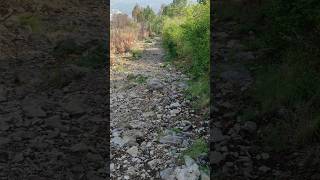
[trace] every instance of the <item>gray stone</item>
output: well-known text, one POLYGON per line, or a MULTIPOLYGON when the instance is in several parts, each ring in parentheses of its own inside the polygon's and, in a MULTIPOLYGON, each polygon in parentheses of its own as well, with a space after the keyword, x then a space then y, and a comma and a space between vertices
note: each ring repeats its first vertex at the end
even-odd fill
POLYGON ((255 132, 257 128, 257 124, 255 122, 251 121, 249 121, 245 122, 245 124, 243 125, 243 129, 251 133, 254 133, 255 132))
POLYGON ((225 159, 224 155, 222 153, 215 151, 214 152, 210 152, 210 163, 214 164, 218 164, 225 159))
POLYGON ((211 141, 217 143, 215 142, 219 142, 225 139, 225 136, 223 135, 221 130, 217 128, 213 128, 210 132, 211 133, 210 138, 212 139, 210 139, 211 141))
POLYGON ((0 85, 0 102, 4 102, 7 101, 7 89, 2 85, 0 85))
POLYGON ((169 106, 172 108, 176 108, 181 106, 179 102, 174 102, 176 103, 173 103, 169 106))
POLYGON ((163 88, 164 86, 160 80, 154 78, 154 79, 149 80, 147 83, 148 88, 152 90, 158 90, 163 88))
POLYGON ((264 166, 259 167, 259 171, 261 171, 265 173, 271 170, 269 167, 262 165, 264 166))
POLYGON ((268 153, 261 153, 261 158, 265 160, 269 159, 269 157, 270 157, 268 153))
POLYGON ((160 160, 158 159, 154 159, 148 162, 148 166, 152 169, 156 169, 158 165, 160 162, 160 160))
POLYGON ((87 159, 92 162, 99 162, 103 161, 103 157, 99 154, 88 153, 87 155, 87 159))
POLYGON ((45 120, 46 125, 50 127, 61 129, 66 129, 66 127, 62 124, 61 119, 59 115, 55 115, 57 116, 53 116, 45 120))
POLYGON ((9 143, 10 141, 10 139, 9 138, 1 137, 0 138, 0 146, 3 146, 9 143))
POLYGON ((125 140, 120 137, 116 136, 118 137, 115 137, 111 139, 111 143, 112 143, 120 147, 123 147, 126 142, 125 140))
POLYGON ((175 170, 176 178, 178 180, 198 180, 200 176, 200 173, 199 168, 197 164, 193 164, 192 166, 185 168, 178 168, 175 170))
POLYGON ((26 116, 29 117, 46 117, 47 115, 48 114, 44 111, 39 103, 28 98, 28 100, 25 99, 23 103, 22 104, 22 109, 26 116))
POLYGON ((137 146, 134 146, 132 147, 126 151, 126 152, 132 156, 133 157, 137 157, 138 153, 139 155, 139 150, 137 146))
POLYGON ((82 96, 80 95, 74 95, 76 96, 69 97, 67 101, 66 99, 66 102, 62 103, 62 107, 69 113, 72 115, 80 115, 86 113, 86 107, 84 105, 84 101, 82 96))
POLYGON ((166 169, 165 169, 161 171, 160 172, 160 176, 162 180, 175 180, 174 169, 175 168, 168 168, 166 169))
POLYGON ((210 176, 204 172, 202 170, 201 172, 201 178, 199 179, 204 180, 210 180, 210 176))
POLYGON ((84 152, 90 150, 90 147, 88 146, 84 143, 80 143, 76 144, 71 147, 71 151, 76 152, 84 152))
POLYGON ((177 145, 182 143, 183 142, 183 138, 179 136, 173 135, 167 135, 165 136, 160 139, 160 143, 166 144, 177 145))
POLYGON ((195 162, 190 156, 184 156, 185 163, 187 167, 191 166, 196 163, 195 162))

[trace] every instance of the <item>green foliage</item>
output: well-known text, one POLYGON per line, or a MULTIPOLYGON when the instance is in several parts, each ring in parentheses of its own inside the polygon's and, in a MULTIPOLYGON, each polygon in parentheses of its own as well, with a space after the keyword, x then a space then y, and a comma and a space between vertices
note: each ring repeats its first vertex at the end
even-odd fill
POLYGON ((142 56, 142 50, 138 49, 134 49, 134 48, 130 50, 132 54, 132 58, 135 60, 140 59, 142 56))
MULTIPOLYGON (((181 9, 179 15, 174 17, 165 16, 163 22, 162 36, 164 48, 167 50, 169 59, 171 61, 175 64, 179 64, 191 77, 190 86, 188 93, 193 97, 195 97, 194 102, 199 107, 205 107, 209 102, 209 79, 210 47, 210 3, 205 3, 203 4, 197 4, 190 6, 186 6, 181 9)), ((179 7, 181 6, 171 4, 172 7, 179 7)))
POLYGON ((261 106, 259 110, 264 114, 276 114, 281 109, 285 109, 288 113, 279 117, 278 123, 274 123, 266 132, 265 142, 279 150, 284 149, 289 143, 298 144, 303 144, 315 140, 319 141, 320 136, 319 119, 319 113, 318 113, 320 98, 320 77, 318 72, 320 65, 319 59, 320 55, 320 50, 319 46, 320 38, 320 3, 316 0, 294 0, 290 1, 284 0, 271 0, 264 10, 265 17, 263 30, 257 33, 259 37, 258 42, 267 48, 275 49, 272 57, 269 57, 268 64, 264 64, 264 68, 257 71, 257 80, 255 85, 254 96, 261 106))
POLYGON ((106 60, 106 51, 104 47, 105 46, 101 44, 99 45, 98 45, 89 49, 83 53, 82 54, 80 58, 75 63, 79 65, 80 66, 88 67, 93 68, 100 66, 105 64, 106 60))
POLYGON ((186 0, 173 0, 173 2, 167 6, 164 7, 162 13, 162 15, 170 17, 180 16, 183 15, 183 10, 187 5, 188 1, 186 0))
POLYGON ((284 0, 272 0, 270 5, 266 12, 269 15, 271 28, 270 27, 272 38, 269 39, 273 45, 279 45, 276 47, 281 47, 290 43, 298 44, 302 46, 318 45, 320 41, 320 4, 318 0, 290 0, 292 1, 284 0))
POLYGON ((183 131, 179 128, 172 128, 171 130, 176 133, 181 133, 183 131))
POLYGON ((195 81, 195 80, 189 82, 189 88, 187 89, 187 93, 192 101, 193 105, 195 108, 200 109, 209 105, 210 101, 209 94, 210 94, 209 89, 209 82, 208 78, 203 78, 205 79, 199 79, 195 81))
POLYGON ((202 4, 197 4, 184 9, 185 17, 165 18, 162 34, 163 32, 163 39, 164 47, 168 50, 169 54, 172 58, 184 58, 186 57, 190 59, 189 63, 190 70, 189 72, 193 75, 195 79, 202 76, 207 76, 209 71, 210 49, 210 39, 209 41, 210 33, 210 9, 209 4, 204 5, 202 4))
POLYGON ((143 84, 147 82, 145 81, 149 78, 140 74, 136 75, 132 74, 129 74, 127 77, 128 80, 133 81, 139 84, 143 84))
POLYGON ((21 25, 24 26, 29 26, 33 32, 39 32, 41 29, 41 21, 39 17, 34 15, 28 14, 24 14, 19 16, 18 15, 18 20, 21 25))
POLYGON ((188 149, 182 153, 183 157, 185 155, 189 156, 194 159, 197 159, 200 155, 204 154, 208 154, 209 150, 209 149, 208 145, 204 139, 196 139, 189 149, 188 149))

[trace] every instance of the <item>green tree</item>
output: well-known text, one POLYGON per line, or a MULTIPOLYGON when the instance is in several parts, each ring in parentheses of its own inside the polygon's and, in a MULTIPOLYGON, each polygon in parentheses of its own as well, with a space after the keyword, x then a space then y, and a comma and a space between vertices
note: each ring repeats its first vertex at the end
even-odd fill
POLYGON ((138 17, 141 12, 141 7, 137 4, 136 4, 133 9, 132 11, 132 15, 133 19, 137 22, 138 21, 138 17))

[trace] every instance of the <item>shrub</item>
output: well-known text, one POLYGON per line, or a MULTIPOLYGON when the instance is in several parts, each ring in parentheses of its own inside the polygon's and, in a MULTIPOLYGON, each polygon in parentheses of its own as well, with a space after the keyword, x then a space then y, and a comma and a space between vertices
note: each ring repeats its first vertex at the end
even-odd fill
POLYGON ((190 87, 189 92, 193 97, 197 97, 198 105, 205 107, 209 102, 209 79, 208 81, 209 74, 210 52, 210 4, 206 3, 207 4, 195 4, 181 9, 182 13, 177 13, 180 15, 173 17, 163 17, 163 27, 162 31, 163 45, 168 53, 169 60, 176 64, 179 64, 191 77, 190 87))

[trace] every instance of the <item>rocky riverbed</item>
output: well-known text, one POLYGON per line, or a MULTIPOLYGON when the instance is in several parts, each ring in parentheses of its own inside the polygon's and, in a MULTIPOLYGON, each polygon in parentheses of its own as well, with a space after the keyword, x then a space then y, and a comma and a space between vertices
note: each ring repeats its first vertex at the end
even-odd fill
POLYGON ((201 176, 203 180, 210 178, 205 172, 200 170, 200 166, 206 166, 208 161, 206 153, 198 158, 193 160, 190 156, 183 156, 185 151, 191 146, 196 139, 200 138, 207 139, 206 133, 208 130, 208 121, 198 114, 192 109, 191 102, 185 98, 184 90, 188 87, 187 83, 188 77, 169 64, 164 63, 164 52, 161 47, 161 40, 157 38, 150 43, 141 42, 136 45, 143 50, 142 57, 134 60, 130 57, 121 57, 111 69, 111 162, 110 166, 111 172, 111 179, 176 179, 181 180, 185 179, 196 180, 201 176))

